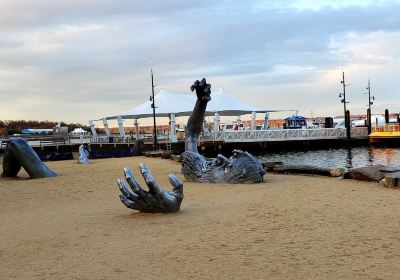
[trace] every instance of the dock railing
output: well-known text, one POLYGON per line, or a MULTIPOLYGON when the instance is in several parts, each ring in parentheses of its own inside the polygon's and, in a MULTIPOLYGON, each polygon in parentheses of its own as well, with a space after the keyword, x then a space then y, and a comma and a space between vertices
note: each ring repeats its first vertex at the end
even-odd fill
MULTIPOLYGON (((253 142, 276 141, 290 141, 324 139, 331 139, 346 138, 346 130, 342 128, 321 128, 319 129, 281 129, 259 130, 249 130, 227 131, 212 132, 210 137, 202 137, 201 140, 206 141, 240 142, 253 142)), ((355 127, 351 129, 351 137, 354 138, 367 137, 368 135, 367 127, 355 127)))
MULTIPOLYGON (((280 141, 295 141, 312 140, 335 139, 346 138, 346 130, 342 128, 320 128, 316 129, 282 129, 252 130, 223 131, 203 133, 200 137, 200 142, 225 142, 229 143, 238 142, 257 142, 280 141)), ((37 147, 69 145, 74 145, 86 143, 97 144, 134 144, 136 141, 136 137, 130 136, 121 137, 119 136, 92 136, 83 136, 78 138, 74 137, 26 137, 25 139, 31 147, 37 147)), ((367 127, 355 127, 351 129, 351 138, 364 138, 368 137, 367 127)), ((387 126, 374 128, 374 131, 400 131, 400 125, 389 125, 387 126)), ((169 135, 161 135, 157 135, 159 142, 174 143, 179 141, 176 139, 170 139, 169 135)), ((0 149, 4 149, 10 137, 0 138, 0 149)), ((152 135, 140 135, 139 139, 149 142, 152 142, 152 135)))
MULTIPOLYGON (((55 146, 59 146, 67 144, 65 138, 61 137, 49 136, 45 136, 47 137, 23 137, 28 144, 32 147, 36 147, 55 146)), ((5 137, 1 139, 0 140, 0 149, 4 149, 8 142, 10 138, 14 138, 12 137, 5 137)))
POLYGON ((373 127, 372 132, 400 132, 400 124, 385 124, 387 125, 373 127))

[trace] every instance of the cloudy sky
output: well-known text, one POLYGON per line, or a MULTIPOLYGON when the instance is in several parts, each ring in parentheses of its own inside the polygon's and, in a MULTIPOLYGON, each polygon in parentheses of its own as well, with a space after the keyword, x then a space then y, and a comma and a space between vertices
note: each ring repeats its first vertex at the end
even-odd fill
POLYGON ((194 80, 204 77, 212 84, 212 90, 223 88, 242 101, 270 109, 298 109, 300 114, 306 116, 332 116, 342 114, 343 108, 339 98, 342 65, 346 75, 348 107, 354 113, 364 113, 367 104, 366 87, 370 75, 372 92, 376 99, 373 110, 382 112, 386 107, 392 112, 400 112, 400 0, 383 1, 283 0, 255 1, 229 0, 225 1, 151 0, 72 0, 64 1, 42 0, 0 0, 0 120, 23 119, 63 121, 87 123, 88 119, 96 119, 126 111, 146 101, 151 93, 150 68, 154 69, 156 89, 182 93, 189 92, 189 87, 194 80))

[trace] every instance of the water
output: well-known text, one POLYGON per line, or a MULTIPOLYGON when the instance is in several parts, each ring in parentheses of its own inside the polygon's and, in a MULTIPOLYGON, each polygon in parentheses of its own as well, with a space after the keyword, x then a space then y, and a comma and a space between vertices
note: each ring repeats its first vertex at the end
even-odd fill
POLYGON ((273 153, 269 152, 266 154, 258 157, 261 162, 270 161, 275 161, 282 162, 286 164, 302 164, 311 165, 329 168, 343 168, 347 169, 380 164, 390 167, 400 167, 400 148, 376 147, 367 147, 340 148, 319 150, 303 151, 288 151, 273 153))
MULTIPOLYGON (((329 168, 343 168, 347 169, 380 164, 390 167, 400 167, 400 148, 376 147, 370 147, 366 146, 364 147, 342 148, 301 151, 285 151, 273 153, 274 152, 268 152, 264 155, 258 156, 261 162, 269 161, 272 162, 282 162, 286 164, 302 164, 311 165, 329 168)), ((4 156, 0 155, 0 165, 2 162, 4 156)))

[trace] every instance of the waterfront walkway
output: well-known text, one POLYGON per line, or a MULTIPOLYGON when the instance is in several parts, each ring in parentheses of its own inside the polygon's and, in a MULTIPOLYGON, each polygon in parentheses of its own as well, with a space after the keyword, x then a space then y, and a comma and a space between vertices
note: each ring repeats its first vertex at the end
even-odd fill
MULTIPOLYGON (((318 129, 280 129, 258 130, 249 130, 229 131, 211 132, 202 134, 199 141, 200 145, 208 145, 214 143, 232 143, 273 142, 301 141, 316 140, 325 140, 346 139, 346 130, 339 128, 320 128, 318 129)), ((83 143, 98 144, 102 145, 108 144, 119 145, 117 144, 132 145, 136 143, 136 136, 130 136, 123 137, 117 136, 87 136, 78 138, 66 136, 67 137, 44 136, 42 137, 26 137, 28 144, 33 147, 49 147, 72 146, 79 145, 83 143)), ((360 139, 368 139, 367 127, 356 127, 351 129, 351 138, 360 139)), ((157 135, 159 144, 168 144, 184 142, 184 139, 178 140, 176 136, 171 138, 169 135, 157 135)), ((139 139, 143 140, 145 144, 152 144, 152 139, 151 135, 139 135, 139 139)), ((0 149, 4 149, 7 142, 8 138, 4 138, 0 140, 0 149)))

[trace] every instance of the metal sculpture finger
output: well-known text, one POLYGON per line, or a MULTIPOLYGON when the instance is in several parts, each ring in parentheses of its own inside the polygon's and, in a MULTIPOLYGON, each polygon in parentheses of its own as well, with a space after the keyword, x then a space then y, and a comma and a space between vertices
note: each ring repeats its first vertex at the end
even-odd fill
POLYGON ((157 213, 155 212, 164 213, 178 212, 180 210, 180 206, 183 199, 183 183, 173 174, 169 174, 169 181, 173 188, 170 192, 165 191, 161 186, 157 184, 153 175, 145 164, 140 164, 139 167, 142 175, 149 190, 147 191, 140 187, 140 186, 133 174, 132 170, 126 167, 124 168, 125 178, 131 189, 130 191, 123 180, 118 179, 118 184, 120 192, 121 192, 119 196, 122 203, 128 208, 137 210, 142 212, 157 213))
POLYGON ((145 190, 142 189, 134 176, 132 170, 129 168, 125 167, 124 170, 125 177, 133 192, 138 196, 143 199, 145 199, 147 195, 145 190))

